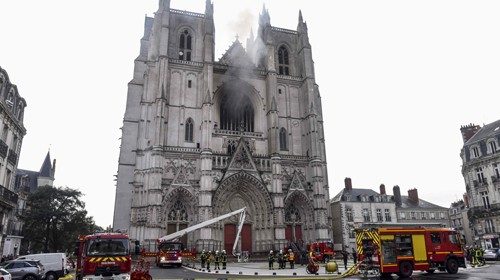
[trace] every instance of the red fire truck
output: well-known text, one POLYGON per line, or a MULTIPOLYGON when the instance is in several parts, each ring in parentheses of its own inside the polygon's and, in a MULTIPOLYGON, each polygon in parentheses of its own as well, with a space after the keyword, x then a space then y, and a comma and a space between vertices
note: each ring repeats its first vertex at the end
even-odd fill
POLYGON ((308 244, 307 245, 307 251, 309 252, 313 251, 314 256, 317 261, 326 262, 330 261, 329 260, 334 258, 335 254, 333 244, 332 242, 316 242, 308 244))
POLYGON ((79 236, 75 252, 77 257, 76 272, 76 279, 79 280, 100 280, 104 278, 112 280, 117 280, 130 279, 131 265, 131 258, 129 250, 129 239, 128 235, 120 233, 99 233, 91 235, 79 236))
POLYGON ((239 215, 239 223, 236 238, 233 247, 233 254, 236 254, 237 250, 236 249, 244 222, 246 214, 245 215, 246 207, 238 210, 219 216, 184 229, 162 237, 157 240, 158 244, 158 251, 153 253, 149 252, 143 252, 143 256, 156 256, 156 266, 161 267, 171 265, 178 266, 178 267, 182 266, 183 260, 190 258, 195 259, 196 257, 196 251, 190 251, 185 249, 183 243, 179 242, 178 239, 186 234, 213 224, 233 216, 239 215))
POLYGON ((165 241, 159 242, 158 247, 158 251, 156 255, 156 265, 159 267, 170 265, 174 265, 179 267, 183 266, 182 265, 183 260, 191 258, 192 259, 196 258, 196 251, 190 251, 185 249, 183 243, 176 240, 172 241, 165 241))
POLYGON ((446 271, 451 274, 457 274, 459 267, 465 267, 465 263, 463 247, 460 237, 460 234, 453 229, 445 228, 434 228, 414 227, 412 228, 396 227, 394 228, 382 228, 360 229, 356 230, 356 241, 358 257, 360 261, 360 270, 364 270, 370 267, 380 271, 382 276, 388 276, 393 273, 403 277, 407 277, 411 276, 414 270, 426 271, 432 274, 435 270, 446 271))

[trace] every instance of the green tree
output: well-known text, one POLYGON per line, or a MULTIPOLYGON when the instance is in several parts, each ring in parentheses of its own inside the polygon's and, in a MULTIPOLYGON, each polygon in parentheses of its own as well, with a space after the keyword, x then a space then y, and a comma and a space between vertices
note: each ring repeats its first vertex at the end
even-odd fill
POLYGON ((84 202, 81 199, 82 193, 76 189, 46 186, 42 186, 28 196, 27 203, 27 211, 23 218, 24 224, 23 233, 25 241, 29 242, 31 248, 31 252, 68 252, 72 251, 78 236, 92 233, 98 231, 102 231, 102 228, 96 226, 92 217, 88 217, 84 202))

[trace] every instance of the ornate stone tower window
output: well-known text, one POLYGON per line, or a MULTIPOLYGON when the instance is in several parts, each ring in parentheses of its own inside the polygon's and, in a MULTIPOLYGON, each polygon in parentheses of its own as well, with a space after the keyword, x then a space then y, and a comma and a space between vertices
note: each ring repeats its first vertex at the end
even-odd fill
POLYGON ((220 112, 220 125, 221 129, 226 130, 241 131, 254 132, 254 110, 251 102, 249 97, 243 94, 239 94, 231 92, 225 93, 221 101, 220 112))
POLYGON ((188 118, 185 124, 185 141, 188 142, 193 142, 193 120, 190 118, 188 118))
POLYGON ((282 75, 289 75, 289 56, 287 48, 285 46, 281 46, 278 51, 278 64, 279 74, 282 75))
POLYGON ((192 45, 192 37, 188 30, 186 29, 180 34, 179 43, 179 59, 182 60, 191 61, 192 45))
POLYGON ((287 141, 287 134, 286 129, 282 127, 280 130, 279 134, 280 144, 280 150, 286 151, 288 150, 287 141))

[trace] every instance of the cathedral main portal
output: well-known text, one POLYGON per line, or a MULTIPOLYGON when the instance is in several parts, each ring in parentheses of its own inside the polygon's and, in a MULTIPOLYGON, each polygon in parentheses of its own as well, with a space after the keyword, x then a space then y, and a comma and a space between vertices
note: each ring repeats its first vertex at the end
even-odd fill
MULTIPOLYGON (((241 241, 236 251, 262 252, 272 248, 274 241, 273 207, 271 197, 268 191, 260 179, 257 178, 258 174, 252 174, 243 171, 230 175, 221 182, 214 195, 214 216, 218 216, 246 207, 246 217, 241 236, 241 241)), ((232 253, 232 249, 236 235, 238 221, 238 217, 232 217, 220 223, 215 229, 215 235, 217 240, 221 242, 228 253, 232 253)))

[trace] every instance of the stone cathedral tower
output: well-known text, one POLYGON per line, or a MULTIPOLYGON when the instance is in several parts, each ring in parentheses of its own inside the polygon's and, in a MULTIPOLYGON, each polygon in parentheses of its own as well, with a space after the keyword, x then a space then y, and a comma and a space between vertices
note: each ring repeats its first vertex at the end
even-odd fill
MULTIPOLYGON (((262 252, 295 242, 299 245, 316 240, 330 240, 329 196, 321 100, 315 77, 307 26, 299 12, 297 31, 272 27, 268 11, 264 7, 260 16, 258 33, 247 40, 245 49, 237 38, 218 61, 214 56, 214 31, 213 4, 207 0, 204 14, 171 9, 169 0, 160 0, 159 8, 153 19, 146 16, 144 36, 141 40, 140 54, 135 61, 134 77, 128 86, 127 102, 122 131, 113 228, 127 230, 130 236, 146 244, 166 234, 246 206, 247 218, 242 233, 241 251, 262 252)), ((231 250, 234 241, 237 217, 191 233, 182 240, 190 247, 231 250)))

